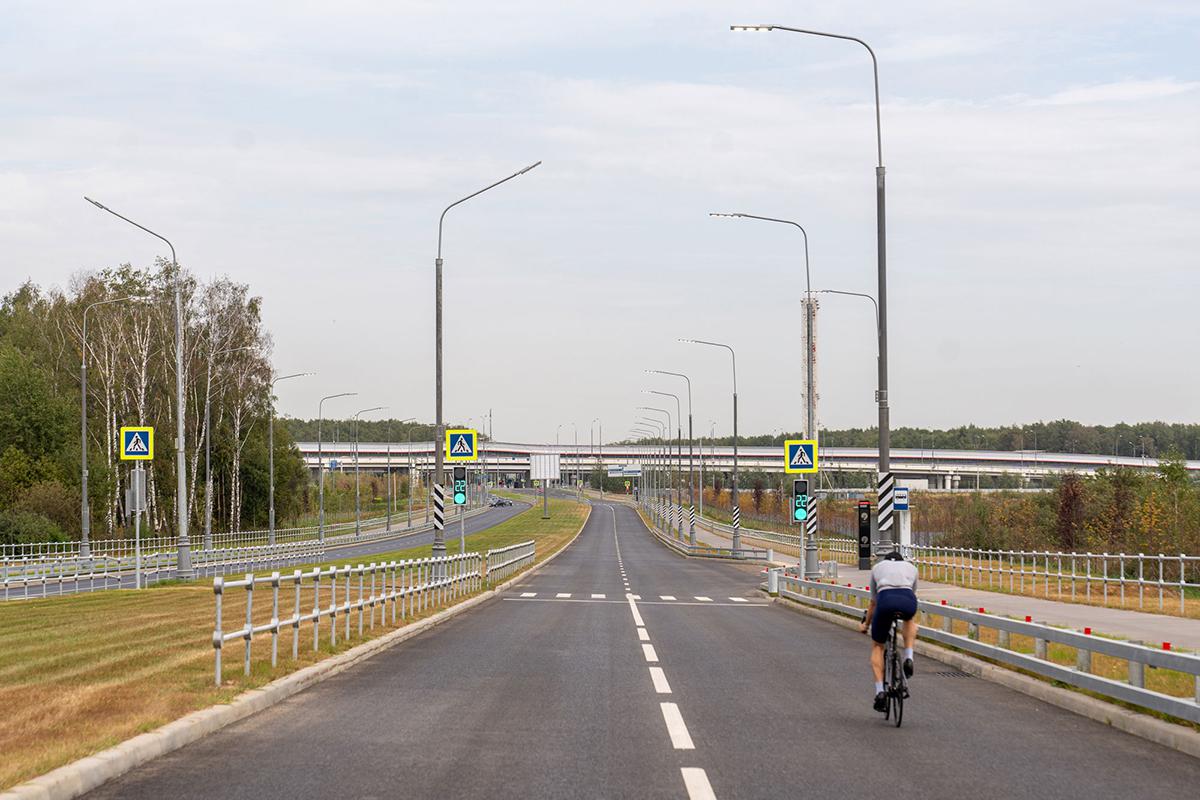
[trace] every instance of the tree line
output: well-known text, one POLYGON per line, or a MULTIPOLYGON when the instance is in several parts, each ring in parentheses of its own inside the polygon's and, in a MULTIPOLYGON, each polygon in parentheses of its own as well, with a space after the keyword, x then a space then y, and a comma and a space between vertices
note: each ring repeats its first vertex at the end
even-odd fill
MULTIPOLYGON (((907 449, 987 450, 1010 451, 1035 450, 1055 452, 1144 456, 1152 459, 1179 454, 1188 459, 1200 459, 1200 424, 1159 422, 1121 423, 1110 425, 1088 425, 1065 419, 1056 421, 994 427, 962 426, 946 429, 904 427, 891 429, 891 447, 907 449)), ((820 443, 829 446, 874 448, 878 443, 878 428, 825 429, 820 432, 820 443)), ((795 432, 763 435, 738 436, 739 446, 781 446, 785 440, 806 438, 801 434, 795 432)), ((732 436, 703 440, 725 446, 732 446, 732 436)), ((657 438, 646 438, 641 442, 658 442, 657 438)))
MULTIPOLYGON (((3 298, 0 308, 0 541, 28 541, 80 537, 81 365, 86 347, 88 367, 88 490, 93 538, 123 536, 128 464, 119 460, 119 428, 135 424, 155 427, 154 460, 147 462, 147 519, 150 531, 169 534, 175 530, 176 456, 175 267, 160 259, 149 269, 127 265, 76 274, 66 289, 40 287, 31 280, 3 298), (82 336, 86 309, 87 337, 82 336)), ((193 531, 211 503, 214 531, 265 527, 268 501, 267 426, 272 377, 270 337, 261 323, 262 298, 251 296, 248 286, 220 277, 204 283, 182 268, 177 274, 182 295, 184 342, 183 384, 188 508, 193 531), (204 435, 211 432, 211 476, 204 472, 204 435)), ((307 473, 285 425, 277 424, 275 432, 276 506, 280 520, 301 513, 306 502, 307 473)))

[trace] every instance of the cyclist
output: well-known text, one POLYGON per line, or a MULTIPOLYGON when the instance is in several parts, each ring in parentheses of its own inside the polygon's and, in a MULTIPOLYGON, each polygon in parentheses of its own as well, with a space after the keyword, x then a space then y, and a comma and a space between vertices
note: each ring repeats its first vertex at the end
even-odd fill
POLYGON ((887 698, 884 691, 884 648, 890 633, 893 618, 898 615, 903 621, 903 669, 906 677, 913 676, 913 644, 917 630, 915 616, 917 609, 917 571, 914 565, 906 561, 897 550, 889 553, 872 568, 870 581, 871 601, 860 627, 861 632, 866 633, 869 628, 872 641, 870 661, 874 677, 875 698, 874 709, 879 712, 887 710, 887 698))

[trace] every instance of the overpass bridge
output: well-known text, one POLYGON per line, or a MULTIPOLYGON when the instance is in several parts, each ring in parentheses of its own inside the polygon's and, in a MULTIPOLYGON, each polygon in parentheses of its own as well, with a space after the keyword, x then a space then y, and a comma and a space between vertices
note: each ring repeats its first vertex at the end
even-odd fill
MULTIPOLYGON (((1068 471, 1086 475, 1117 468, 1144 470, 1156 469, 1159 462, 1153 458, 1052 452, 1031 450, 1013 451, 917 449, 891 449, 892 471, 907 485, 914 488, 945 489, 964 488, 979 478, 1015 477, 1022 486, 1038 486, 1050 478, 1068 471)), ((647 444, 579 446, 504 442, 481 442, 481 457, 475 467, 503 479, 528 480, 530 453, 559 452, 564 473, 587 473, 599 467, 609 469, 661 462, 664 456, 664 446, 647 444)), ((362 471, 379 472, 390 468, 394 473, 406 474, 410 469, 426 473, 432 469, 434 458, 432 442, 361 442, 356 451, 362 471)), ((823 473, 874 473, 879 458, 875 448, 824 447, 819 451, 823 473)), ((783 446, 739 446, 737 455, 740 471, 783 472, 783 446)), ((726 473, 733 468, 733 447, 704 445, 695 447, 696 469, 726 473)), ((356 447, 353 442, 326 442, 321 445, 326 469, 345 470, 353 467, 356 447)), ((309 468, 315 471, 318 465, 318 445, 314 442, 301 442, 297 444, 309 468)), ((1187 470, 1200 474, 1200 461, 1187 461, 1187 470)), ((682 457, 686 469, 688 453, 684 442, 682 457)))

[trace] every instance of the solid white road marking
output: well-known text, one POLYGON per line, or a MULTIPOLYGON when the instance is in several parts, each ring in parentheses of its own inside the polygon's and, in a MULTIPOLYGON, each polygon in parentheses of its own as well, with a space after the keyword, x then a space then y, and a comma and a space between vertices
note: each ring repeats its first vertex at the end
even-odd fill
POLYGON ((640 641, 649 641, 649 635, 644 627, 637 627, 638 636, 640 641))
POLYGON ((631 597, 634 600, 640 600, 642 599, 640 595, 636 594, 632 594, 631 597))
POLYGON ((704 596, 695 596, 695 600, 702 602, 712 602, 712 598, 704 596))
POLYGON ((674 749, 690 750, 695 748, 677 705, 672 702, 661 702, 660 706, 674 749))
POLYGON ((734 602, 741 603, 745 603, 749 601, 746 598, 742 597, 735 597, 731 596, 729 599, 734 602))
POLYGON ((519 596, 528 598, 529 597, 536 597, 538 593, 534 592, 524 592, 519 596))
POLYGON ((656 693, 661 694, 672 694, 671 689, 664 672, 661 667, 651 666, 649 670, 656 693))
POLYGON ((643 653, 646 660, 651 663, 656 663, 658 659, 656 652, 652 644, 642 644, 643 653))
POLYGON ((716 800, 716 796, 707 777, 704 768, 684 767, 680 770, 688 793, 689 800, 716 800))
POLYGON ((607 594, 602 593, 591 593, 591 599, 605 599, 607 594))
POLYGON ((664 601, 672 601, 676 600, 676 596, 664 595, 660 595, 660 599, 664 601))
POLYGON ((644 622, 633 598, 629 595, 627 595, 630 608, 636 625, 639 626, 644 626, 644 622))
POLYGON ((561 599, 571 598, 571 593, 557 593, 555 598, 561 599))

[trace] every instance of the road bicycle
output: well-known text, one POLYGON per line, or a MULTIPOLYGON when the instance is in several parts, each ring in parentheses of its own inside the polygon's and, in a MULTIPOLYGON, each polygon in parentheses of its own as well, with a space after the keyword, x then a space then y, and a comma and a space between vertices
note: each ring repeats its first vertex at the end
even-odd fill
POLYGON ((890 635, 885 645, 884 662, 884 685, 888 703, 884 712, 885 720, 894 719, 895 727, 900 727, 902 723, 904 700, 909 697, 906 679, 903 669, 902 649, 899 643, 902 639, 902 618, 897 612, 892 618, 890 635))

